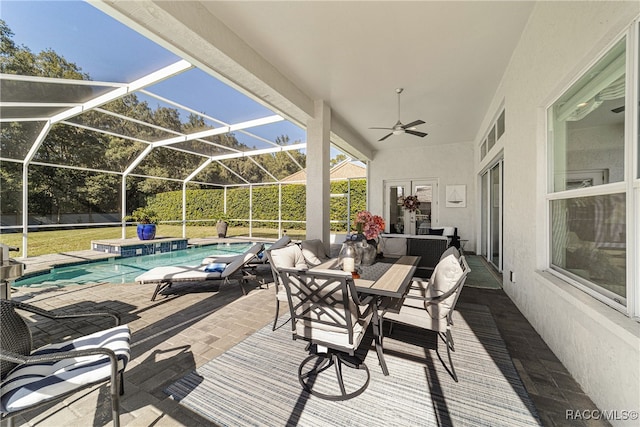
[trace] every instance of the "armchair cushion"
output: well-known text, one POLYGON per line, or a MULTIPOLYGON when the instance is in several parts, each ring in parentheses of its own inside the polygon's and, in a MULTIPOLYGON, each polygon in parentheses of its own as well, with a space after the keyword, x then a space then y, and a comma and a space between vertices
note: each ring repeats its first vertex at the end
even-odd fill
POLYGON ((276 269, 287 268, 293 268, 301 270, 305 270, 308 269, 306 262, 301 249, 298 245, 294 244, 282 248, 270 251, 270 254, 272 259, 273 265, 276 269))
MULTIPOLYGON (((45 362, 19 365, 10 372, 2 382, 1 389, 0 407, 3 413, 13 412, 65 394, 86 385, 109 378, 111 373, 110 358, 102 354, 79 357, 71 357, 53 362, 45 362)), ((118 360, 118 371, 124 370, 130 357, 130 332, 127 325, 123 325, 65 342, 47 345, 33 352, 31 356, 53 355, 59 353, 76 350, 84 350, 102 348, 110 349, 115 353, 118 360)))
POLYGON ((319 239, 313 239, 309 240, 305 240, 301 242, 301 250, 306 262, 310 266, 316 266, 320 264, 329 259, 325 249, 324 243, 319 239))

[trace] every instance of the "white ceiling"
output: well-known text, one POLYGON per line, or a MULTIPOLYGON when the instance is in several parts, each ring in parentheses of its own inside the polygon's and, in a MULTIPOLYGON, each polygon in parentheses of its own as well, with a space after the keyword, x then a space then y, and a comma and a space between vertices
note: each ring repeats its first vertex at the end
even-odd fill
POLYGON ((334 135, 341 140, 338 145, 350 144, 359 153, 371 152, 388 146, 403 147, 473 141, 481 130, 480 126, 536 2, 526 1, 218 1, 202 0, 185 2, 88 0, 93 4, 188 60, 274 108, 276 112, 302 124, 313 112, 313 100, 324 100, 332 108, 334 135), (392 127, 398 119, 396 88, 404 88, 401 100, 401 119, 404 124, 420 119, 426 121, 416 129, 430 134, 424 138, 403 134, 378 142, 387 132, 369 127, 392 127))
POLYGON ((422 1, 357 1, 351 2, 329 1, 256 1, 203 1, 203 5, 310 98, 327 100, 333 112, 375 149, 392 143, 401 146, 471 141, 475 138, 488 107, 527 21, 534 2, 512 1, 481 2, 477 1, 452 1, 444 2, 422 1), (401 100, 401 121, 406 124, 419 118, 427 122, 416 129, 430 134, 424 139, 409 135, 393 136, 383 142, 377 142, 387 131, 367 129, 374 126, 392 127, 397 119, 396 87, 404 88, 401 100))

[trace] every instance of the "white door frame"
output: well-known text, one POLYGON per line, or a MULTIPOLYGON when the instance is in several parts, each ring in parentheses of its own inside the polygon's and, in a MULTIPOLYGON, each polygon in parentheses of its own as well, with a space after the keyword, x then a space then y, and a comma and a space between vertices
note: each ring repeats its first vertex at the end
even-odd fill
MULTIPOLYGON (((386 226, 385 232, 390 232, 391 222, 390 210, 392 206, 395 206, 396 200, 390 200, 390 191, 391 187, 402 187, 404 190, 411 189, 411 193, 403 193, 404 196, 416 194, 416 188, 420 186, 432 185, 433 190, 432 195, 431 218, 431 226, 435 225, 439 223, 439 203, 438 178, 424 178, 422 179, 383 180, 383 187, 384 194, 383 201, 383 209, 386 226)), ((405 211, 403 218, 403 234, 417 234, 416 225, 416 212, 409 213, 405 211)))

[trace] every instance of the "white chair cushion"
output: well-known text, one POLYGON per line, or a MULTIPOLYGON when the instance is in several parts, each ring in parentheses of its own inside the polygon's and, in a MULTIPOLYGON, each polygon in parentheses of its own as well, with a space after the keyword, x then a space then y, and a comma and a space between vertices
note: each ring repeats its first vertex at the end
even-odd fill
MULTIPOLYGON (((1 393, 0 406, 3 413, 13 412, 66 393, 84 386, 110 377, 110 359, 104 355, 96 355, 61 360, 56 362, 45 362, 38 364, 20 365, 10 372, 0 386, 1 393)), ((72 350, 107 348, 114 351, 118 359, 118 371, 124 370, 130 358, 130 331, 128 325, 123 325, 72 340, 45 346, 33 352, 32 355, 52 354, 72 350)))
POLYGON ((330 344, 345 348, 357 349, 365 333, 370 321, 372 315, 371 314, 365 318, 357 319, 353 325, 353 343, 349 343, 349 337, 348 333, 345 329, 341 330, 326 328, 324 324, 314 323, 312 327, 306 325, 302 322, 297 322, 296 327, 296 334, 306 338, 324 342, 330 344))
POLYGON ((285 268, 293 268, 301 270, 304 270, 308 269, 306 262, 301 249, 298 245, 293 244, 283 248, 270 251, 273 263, 276 269, 285 268))
POLYGON ((451 246, 445 250, 442 254, 440 258, 440 260, 441 260, 452 254, 458 259, 460 258, 460 253, 458 249, 454 246, 451 246))
MULTIPOLYGON (((426 291, 427 296, 434 298, 443 295, 453 288, 462 276, 463 272, 458 259, 454 254, 450 254, 439 262, 436 266, 427 286, 426 291)), ((432 303, 425 303, 425 308, 433 318, 443 318, 447 316, 455 301, 455 293, 436 304, 432 303)))
MULTIPOLYGON (((272 267, 279 268, 293 268, 301 270, 307 270, 308 266, 300 248, 297 244, 292 244, 283 248, 272 250, 270 250, 270 254, 272 261, 272 267)), ((276 289, 276 298, 280 301, 287 301, 288 299, 286 290, 283 284, 282 279, 278 273, 276 273, 277 278, 276 289)))
POLYGON ((316 266, 320 264, 329 259, 326 253, 325 247, 323 243, 320 239, 312 239, 308 240, 301 241, 301 247, 302 253, 306 261, 309 266, 316 266))

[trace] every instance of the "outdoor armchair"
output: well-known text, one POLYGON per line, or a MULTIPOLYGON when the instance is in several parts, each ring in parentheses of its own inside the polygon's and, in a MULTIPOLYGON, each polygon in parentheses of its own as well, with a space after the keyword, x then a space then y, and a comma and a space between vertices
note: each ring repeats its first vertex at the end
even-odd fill
POLYGON ((431 277, 427 282, 415 278, 399 312, 384 312, 382 320, 409 325, 437 332, 439 337, 443 339, 447 347, 447 356, 451 367, 450 372, 454 380, 458 381, 452 361, 450 352, 455 350, 451 329, 453 325, 452 315, 457 301, 470 270, 464 255, 457 257, 455 253, 450 253, 437 264, 431 277))
POLYGON ((292 338, 308 341, 307 349, 310 355, 301 362, 298 371, 298 377, 301 384, 306 391, 320 398, 330 400, 346 400, 360 395, 368 387, 370 375, 364 359, 371 343, 364 340, 365 333, 371 321, 373 313, 370 304, 365 304, 359 299, 351 273, 331 270, 298 270, 290 268, 279 269, 288 297, 292 323, 292 338), (339 391, 334 382, 322 374, 334 365, 339 391), (344 374, 356 377, 350 381, 344 381, 344 374), (346 371, 345 366, 354 369, 346 371))
POLYGON ((5 299, 0 300, 1 330, 0 360, 1 382, 0 411, 3 419, 8 418, 7 425, 12 426, 12 417, 47 403, 61 399, 86 387, 103 382, 110 382, 113 425, 119 427, 119 395, 124 394, 123 381, 123 374, 130 357, 130 331, 127 325, 119 326, 120 320, 116 314, 105 312, 80 313, 61 315, 27 304, 5 299), (96 333, 60 343, 48 344, 34 351, 30 331, 24 318, 16 312, 16 308, 52 319, 63 319, 93 316, 112 316, 116 326, 96 333))

